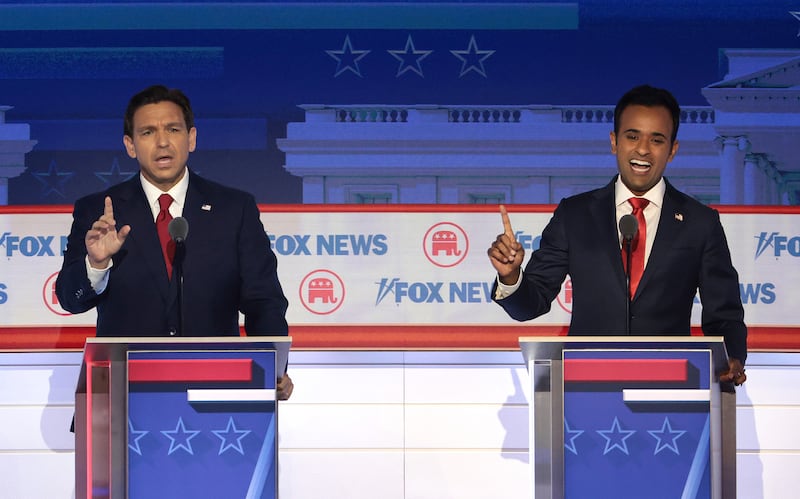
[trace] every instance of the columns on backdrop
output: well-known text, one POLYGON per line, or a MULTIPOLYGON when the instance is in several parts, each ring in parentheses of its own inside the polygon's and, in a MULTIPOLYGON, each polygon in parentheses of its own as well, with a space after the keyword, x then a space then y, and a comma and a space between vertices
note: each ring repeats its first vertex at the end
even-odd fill
POLYGON ((744 204, 744 176, 745 166, 744 162, 746 153, 749 152, 751 144, 746 137, 742 136, 735 137, 729 136, 717 137, 717 142, 721 145, 722 151, 722 162, 720 166, 720 204, 744 204))
POLYGON ((746 136, 720 136, 715 140, 721 148, 720 183, 720 204, 768 205, 783 204, 782 197, 785 183, 782 176, 766 153, 751 153, 751 144, 746 136))
POLYGON ((0 205, 8 205, 8 179, 18 176, 25 170, 25 154, 31 151, 37 141, 30 139, 30 127, 26 124, 9 124, 5 122, 5 112, 13 108, 9 106, 0 106, 0 205))

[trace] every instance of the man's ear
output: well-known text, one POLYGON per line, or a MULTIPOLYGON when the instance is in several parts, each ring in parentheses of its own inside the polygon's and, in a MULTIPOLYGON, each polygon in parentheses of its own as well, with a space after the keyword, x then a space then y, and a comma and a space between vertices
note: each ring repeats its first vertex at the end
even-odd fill
POLYGON ((189 147, 188 151, 193 153, 196 147, 196 141, 197 131, 195 127, 192 127, 189 131, 189 147))
POLYGON ((668 162, 671 162, 677 153, 679 148, 679 142, 676 138, 672 145, 670 154, 668 158, 668 162))
POLYGON ((126 151, 130 158, 136 159, 136 153, 134 145, 133 140, 130 136, 124 134, 123 139, 123 143, 125 147, 126 151))

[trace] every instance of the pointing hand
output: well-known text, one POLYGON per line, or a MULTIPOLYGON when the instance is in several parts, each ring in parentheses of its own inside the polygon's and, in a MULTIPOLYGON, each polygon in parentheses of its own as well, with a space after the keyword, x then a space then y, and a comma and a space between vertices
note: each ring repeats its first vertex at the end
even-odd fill
POLYGON ((524 249, 516 239, 508 214, 504 205, 500 205, 501 218, 504 230, 491 245, 487 252, 490 261, 500 277, 500 281, 506 284, 514 284, 518 279, 520 270, 524 257, 524 249))
POLYGON ((108 196, 105 198, 104 211, 101 217, 93 223, 92 227, 87 232, 85 238, 85 243, 90 265, 95 268, 107 268, 111 257, 118 252, 131 229, 128 224, 117 230, 114 216, 112 199, 108 196))

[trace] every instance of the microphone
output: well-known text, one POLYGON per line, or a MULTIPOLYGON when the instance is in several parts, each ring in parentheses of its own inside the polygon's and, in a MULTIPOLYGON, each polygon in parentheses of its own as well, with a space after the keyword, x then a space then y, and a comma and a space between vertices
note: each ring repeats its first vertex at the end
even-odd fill
POLYGON ((171 238, 176 244, 180 244, 184 242, 188 234, 189 226, 188 228, 188 223, 185 218, 181 217, 176 217, 171 220, 168 225, 168 232, 171 238))
POLYGON ((622 243, 626 253, 626 261, 627 263, 625 267, 626 289, 626 334, 631 335, 631 317, 630 313, 631 299, 631 276, 630 274, 632 249, 631 251, 632 240, 638 231, 638 222, 635 216, 631 214, 626 214, 621 217, 619 221, 619 229, 623 239, 622 243))
MULTIPOLYGON (((623 239, 629 243, 631 241, 638 231, 638 222, 635 216, 630 214, 626 214, 621 217, 619 221, 619 228, 622 235, 623 239)), ((171 235, 171 228, 170 233, 171 235)))

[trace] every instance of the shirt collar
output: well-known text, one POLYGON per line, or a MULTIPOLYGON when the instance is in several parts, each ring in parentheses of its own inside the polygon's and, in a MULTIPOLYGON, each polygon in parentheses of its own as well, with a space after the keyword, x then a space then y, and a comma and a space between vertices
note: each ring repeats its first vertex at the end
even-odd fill
MULTIPOLYGON (((182 212, 183 206, 188 188, 189 179, 188 168, 185 168, 183 178, 166 193, 171 195, 173 199, 173 203, 180 208, 179 212, 182 212)), ((148 204, 151 208, 155 207, 157 213, 159 206, 158 199, 163 192, 144 178, 140 172, 140 181, 148 202, 148 204)))
POLYGON ((620 176, 618 174, 615 184, 615 206, 619 206, 627 202, 630 197, 642 197, 648 200, 652 204, 658 207, 662 207, 666 188, 666 184, 663 176, 656 185, 649 190, 642 196, 635 196, 621 180, 620 176))

